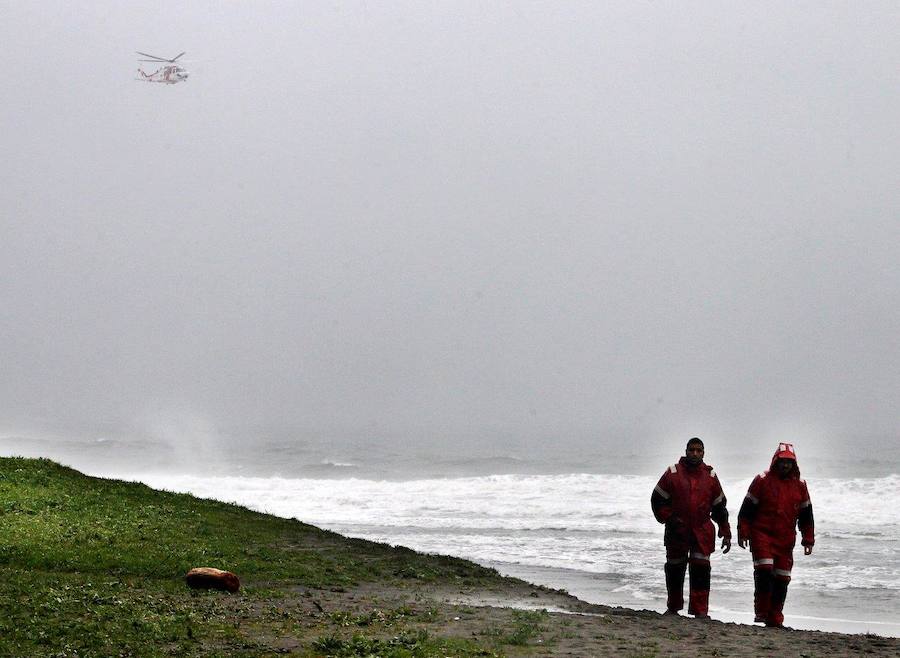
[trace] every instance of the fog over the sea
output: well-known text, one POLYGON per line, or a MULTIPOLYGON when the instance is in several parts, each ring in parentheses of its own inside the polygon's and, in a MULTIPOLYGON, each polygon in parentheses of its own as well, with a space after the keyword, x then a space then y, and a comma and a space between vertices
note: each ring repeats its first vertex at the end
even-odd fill
POLYGON ((199 445, 321 441, 491 453, 663 444, 671 453, 696 434, 730 450, 791 439, 806 450, 860 451, 870 457, 897 442, 900 365, 900 9, 896 2, 737 3, 577 2, 177 2, 3 2, 0 41, 4 46, 0 180, 0 438, 80 436, 199 445), (189 80, 173 86, 135 82, 137 50, 171 57, 184 50, 189 80))

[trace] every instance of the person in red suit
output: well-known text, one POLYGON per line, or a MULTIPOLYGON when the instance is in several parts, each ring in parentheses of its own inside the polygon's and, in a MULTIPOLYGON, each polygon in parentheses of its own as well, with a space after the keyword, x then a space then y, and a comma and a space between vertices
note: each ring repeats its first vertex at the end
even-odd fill
POLYGON ((651 496, 651 507, 657 521, 665 524, 664 543, 666 547, 665 579, 667 590, 667 614, 677 614, 684 606, 683 591, 685 573, 689 566, 689 601, 688 612, 697 618, 709 618, 708 605, 711 573, 710 556, 715 550, 715 531, 711 518, 718 524, 724 554, 730 551, 731 533, 726 505, 727 500, 713 468, 703 462, 705 451, 703 442, 695 437, 688 440, 685 456, 665 471, 659 480, 651 496))
POLYGON ((773 627, 783 627, 783 609, 793 564, 793 550, 796 540, 796 530, 799 525, 805 555, 811 555, 815 543, 813 510, 806 482, 801 479, 794 448, 791 443, 781 443, 773 456, 769 470, 755 477, 750 486, 738 516, 738 544, 742 549, 749 545, 753 559, 754 575, 754 599, 755 621, 773 627))

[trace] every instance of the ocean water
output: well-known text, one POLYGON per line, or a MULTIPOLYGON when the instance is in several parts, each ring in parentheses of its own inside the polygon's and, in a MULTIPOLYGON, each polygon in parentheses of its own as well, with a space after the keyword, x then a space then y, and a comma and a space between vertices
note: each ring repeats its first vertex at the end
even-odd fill
MULTIPOLYGON (((162 468, 155 462, 94 468, 77 462, 101 454, 95 446, 69 454, 70 460, 47 454, 91 473, 142 481, 151 486, 231 502, 276 515, 296 518, 346 535, 406 546, 421 551, 461 556, 536 583, 563 588, 586 601, 661 611, 665 609, 663 528, 652 518, 649 496, 667 461, 652 473, 567 472, 577 459, 535 460, 501 458, 441 461, 425 456, 418 463, 409 457, 407 476, 388 470, 375 458, 369 470, 360 456, 313 459, 305 452, 302 462, 266 453, 252 469, 245 460, 237 471, 266 471, 259 465, 273 459, 281 471, 298 476, 228 474, 228 469, 162 468)), ((810 557, 795 549, 795 563, 785 611, 787 625, 799 628, 900 636, 900 521, 895 502, 900 493, 900 478, 890 461, 868 464, 859 459, 843 467, 812 457, 806 474, 825 471, 830 477, 807 477, 816 517, 817 546, 810 557)), ((748 623, 752 621, 752 568, 750 554, 735 545, 729 554, 714 553, 710 607, 713 618, 748 623)), ((744 466, 749 460, 734 459, 729 467, 717 470, 729 500, 732 523, 754 473, 744 466)), ((582 457, 582 464, 596 470, 627 470, 624 465, 582 457)), ((21 446, 9 455, 41 451, 21 446)))

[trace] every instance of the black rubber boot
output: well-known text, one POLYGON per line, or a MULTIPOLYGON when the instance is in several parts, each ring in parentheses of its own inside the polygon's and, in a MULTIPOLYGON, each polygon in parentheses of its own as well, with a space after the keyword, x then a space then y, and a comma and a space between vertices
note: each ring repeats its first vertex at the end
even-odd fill
POLYGON ((664 568, 667 591, 667 612, 676 612, 682 609, 684 605, 683 592, 685 575, 687 568, 686 562, 676 563, 667 563, 664 568))
POLYGON ((754 600, 755 622, 763 622, 767 621, 771 605, 774 576, 772 569, 760 569, 758 568, 754 570, 754 600))

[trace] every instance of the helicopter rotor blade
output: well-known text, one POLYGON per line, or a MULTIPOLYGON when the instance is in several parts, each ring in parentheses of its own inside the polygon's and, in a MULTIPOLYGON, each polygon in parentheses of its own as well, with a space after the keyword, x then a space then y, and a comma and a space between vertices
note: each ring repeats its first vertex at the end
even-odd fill
POLYGON ((149 61, 163 63, 168 63, 172 64, 186 53, 186 50, 173 58, 169 59, 138 51, 136 53, 145 57, 152 58, 145 60, 138 60, 141 61, 149 61))
POLYGON ((136 51, 136 53, 145 57, 152 58, 152 60, 161 61, 169 61, 165 58, 159 57, 154 55, 145 53, 138 51, 136 51))

